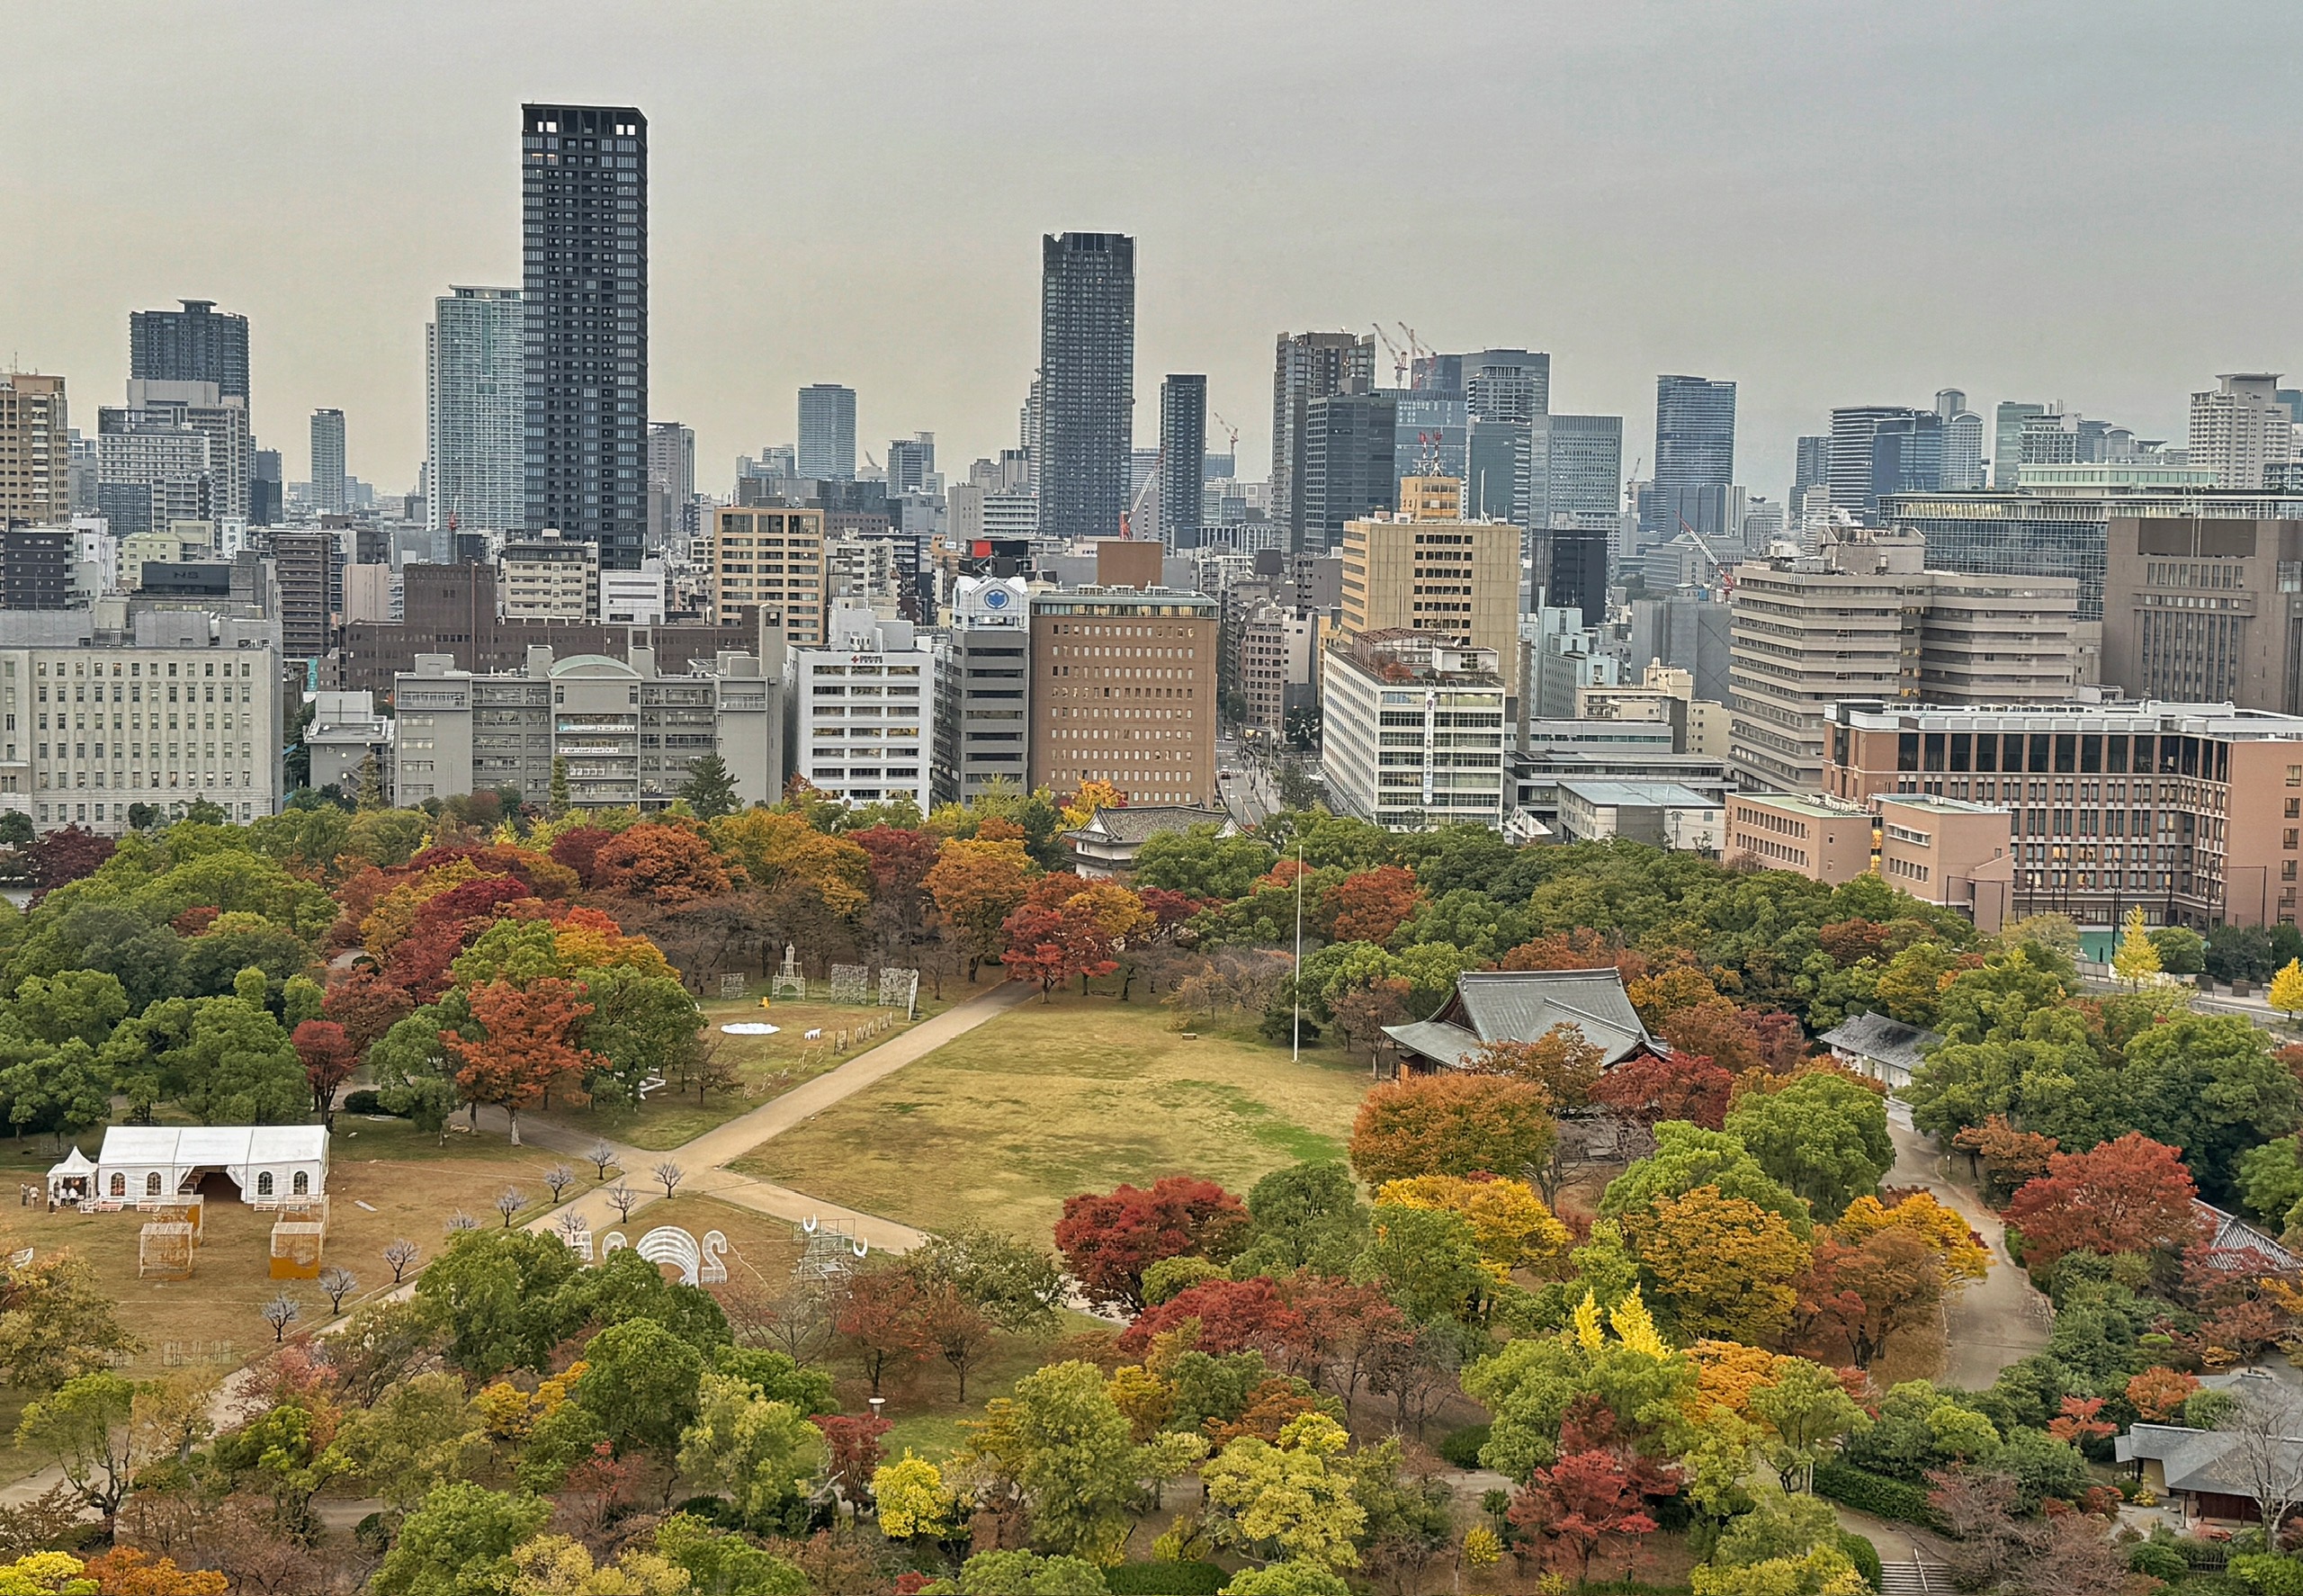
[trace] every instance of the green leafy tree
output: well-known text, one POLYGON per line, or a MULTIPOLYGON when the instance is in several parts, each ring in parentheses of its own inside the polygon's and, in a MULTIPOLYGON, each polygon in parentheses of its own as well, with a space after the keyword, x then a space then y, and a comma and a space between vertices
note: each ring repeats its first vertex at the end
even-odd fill
POLYGON ((564 756, 555 756, 551 764, 548 794, 548 812, 554 819, 562 818, 570 812, 572 802, 568 762, 564 756))
POLYGON ((370 1587, 380 1596, 496 1596, 511 1588, 513 1551, 541 1530, 551 1516, 551 1503, 531 1494, 497 1492, 464 1481, 436 1487, 402 1524, 395 1542, 373 1576, 370 1587))
POLYGON ((1766 1430, 1761 1450, 1781 1478, 1812 1490, 1814 1467, 1828 1448, 1841 1437, 1868 1425, 1868 1420, 1833 1372, 1806 1359, 1792 1359, 1779 1365, 1773 1377, 1752 1392, 1749 1404, 1751 1416, 1766 1430))
POLYGON ((135 1385, 117 1375, 107 1372, 85 1374, 67 1381, 50 1395, 34 1402, 25 1409, 15 1433, 18 1446, 54 1455, 73 1493, 102 1516, 107 1535, 132 1481, 131 1422, 134 1416, 135 1385))
POLYGON ((689 762, 686 779, 674 795, 686 802, 698 819, 706 821, 737 811, 742 805, 735 779, 716 750, 699 756, 689 762))
POLYGON ((2207 941, 2198 933, 2185 927, 2171 926, 2152 930, 2149 939, 2158 956, 2162 972, 2173 975, 2191 975, 2205 973, 2207 941))
POLYGON ((669 1457, 695 1418, 705 1361, 700 1349, 652 1319, 635 1319, 611 1324, 585 1345, 586 1371, 573 1388, 574 1399, 594 1415, 618 1452, 638 1449, 669 1457))
POLYGON ((472 1376, 489 1379, 514 1368, 545 1368, 552 1349, 579 1325, 560 1289, 574 1279, 582 1266, 558 1237, 509 1230, 476 1230, 455 1236, 417 1279, 415 1300, 427 1324, 444 1339, 444 1355, 452 1365, 472 1376))
POLYGON ((369 1049, 364 1061, 385 1109, 411 1120, 420 1128, 438 1135, 461 1100, 454 1081, 456 1063, 441 1037, 451 1022, 451 1009, 461 1009, 461 999, 453 996, 449 1004, 423 1007, 393 1024, 369 1049))
POLYGON ((54 1046, 76 1038, 100 1049, 130 1010, 128 994, 116 975, 100 970, 68 970, 51 976, 30 976, 18 986, 13 999, 13 1017, 23 1032, 31 1038, 54 1046))
POLYGON ((1701 1186, 1715 1187, 1723 1197, 1744 1199, 1781 1218, 1796 1236, 1805 1240, 1813 1233, 1813 1217, 1806 1202, 1767 1171, 1737 1135, 1725 1132, 1709 1132, 1685 1122, 1665 1121, 1655 1125, 1656 1149, 1651 1156, 1632 1164, 1604 1190, 1600 1214, 1612 1219, 1650 1206, 1658 1200, 1681 1197, 1701 1186))
POLYGON ((461 1376, 439 1371, 394 1385, 373 1404, 347 1411, 331 1447, 336 1466, 362 1480, 371 1492, 402 1511, 412 1510, 439 1484, 469 1477, 487 1461, 488 1439, 485 1421, 466 1394, 461 1376))
POLYGON ((1128 1526, 1128 1507, 1137 1494, 1143 1460, 1126 1417, 1108 1393, 1101 1369, 1076 1359, 1050 1365, 1018 1381, 1010 1397, 991 1402, 972 1442, 974 1451, 1021 1487, 1029 1502, 1034 1536, 1041 1544, 1055 1551, 1093 1558, 1116 1554, 1128 1526))
POLYGON ((34 1394, 50 1393, 76 1377, 107 1371, 114 1355, 139 1350, 142 1344, 121 1325, 114 1296, 102 1287, 86 1260, 69 1251, 45 1253, 19 1265, 0 1258, 0 1384, 34 1394))
POLYGON ((1322 1413, 1304 1413, 1290 1421, 1281 1429, 1277 1445, 1251 1436, 1234 1439, 1205 1467, 1202 1475, 1218 1539, 1258 1555, 1340 1568, 1356 1566, 1360 1559, 1355 1542, 1366 1525, 1367 1517, 1353 1492, 1356 1476, 1346 1456, 1349 1439, 1341 1426, 1322 1413))
POLYGON ((720 1532, 696 1516, 682 1512, 666 1520, 656 1530, 656 1548, 688 1573, 694 1596, 806 1596, 810 1585, 801 1569, 739 1536, 720 1532))
POLYGON ((1440 1209, 1384 1204, 1372 1210, 1370 1242, 1353 1269, 1358 1278, 1379 1280, 1407 1318, 1420 1323, 1443 1318, 1472 1323, 1481 1317, 1492 1294, 1494 1278, 1483 1262, 1473 1225, 1463 1215, 1440 1209))
MULTIPOLYGON (((653 1075, 669 1076, 681 1049, 693 1046, 704 1020, 696 1002, 678 981, 625 966, 613 966, 585 972, 578 980, 593 1012, 582 1021, 579 1046, 607 1060, 616 1097, 628 1103, 638 1103, 641 1085, 653 1075)), ((596 1079, 595 1090, 605 1083, 596 1079)))
POLYGON ((1156 833, 1142 845, 1130 880, 1135 888, 1157 887, 1221 903, 1247 895, 1258 878, 1270 872, 1278 856, 1268 844, 1250 836, 1221 837, 1219 827, 1206 823, 1182 831, 1156 833))
POLYGON ((677 1456, 680 1471, 690 1479, 707 1480, 725 1490, 748 1525, 765 1531, 784 1527, 785 1517, 802 1502, 807 1480, 821 1450, 820 1431, 790 1404, 763 1398, 748 1382, 705 1372, 693 1400, 695 1417, 680 1433, 677 1456))
POLYGON ((1304 1269, 1329 1277, 1344 1276, 1366 1245, 1369 1225, 1368 1212, 1348 1166, 1340 1161, 1314 1161, 1286 1166, 1261 1178, 1245 1197, 1250 1223, 1247 1243, 1233 1266, 1238 1274, 1286 1275, 1304 1269))
POLYGON ((1895 1152, 1888 1130, 1884 1097, 1862 1084, 1833 1072, 1817 1071, 1801 1077, 1777 1090, 1751 1090, 1738 1098, 1725 1118, 1725 1131, 1739 1138, 1764 1170, 1808 1203, 1818 1218, 1834 1220, 1856 1197, 1877 1194, 1879 1179, 1894 1164, 1895 1152))

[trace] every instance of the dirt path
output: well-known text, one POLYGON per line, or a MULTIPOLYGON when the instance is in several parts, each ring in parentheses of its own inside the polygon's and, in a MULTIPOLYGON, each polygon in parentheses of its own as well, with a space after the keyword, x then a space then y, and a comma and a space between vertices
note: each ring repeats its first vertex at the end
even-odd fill
POLYGON ((1924 1188, 1958 1213, 1985 1242, 1992 1262, 1985 1280, 1970 1285, 1952 1298, 1945 1312, 1945 1365, 1939 1382, 1971 1391, 1988 1387, 2005 1367, 2047 1347, 2053 1319, 2051 1305, 2008 1257, 2003 1224, 1972 1190, 1951 1180, 1931 1140, 1912 1127, 1906 1107, 1890 1100, 1890 1129, 1897 1158, 1883 1184, 1924 1188))

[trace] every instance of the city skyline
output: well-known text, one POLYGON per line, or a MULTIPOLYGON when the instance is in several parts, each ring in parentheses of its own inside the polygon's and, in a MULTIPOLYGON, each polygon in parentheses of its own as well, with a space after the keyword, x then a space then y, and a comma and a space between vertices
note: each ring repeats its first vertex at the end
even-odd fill
MULTIPOLYGON (((1222 60, 1162 45, 1151 23, 1022 6, 997 45, 960 12, 913 19, 919 49, 951 65, 929 92, 857 139, 801 95, 766 116, 740 86, 698 82, 692 63, 769 43, 770 23, 731 8, 602 63, 519 8, 457 21, 458 46, 404 74, 451 13, 310 19, 256 5, 221 8, 237 24, 197 31, 166 12, 91 42, 60 16, 18 19, 18 58, 65 90, 58 115, 25 133, 27 183, 0 201, 11 234, 53 243, 13 265, 0 303, 12 363, 108 397, 127 373, 125 315, 195 297, 250 318, 255 435, 302 477, 300 419, 325 404, 347 411, 352 473, 393 493, 412 486, 424 451, 423 324, 453 282, 518 282, 518 185, 501 160, 506 120, 535 98, 641 105, 655 119, 651 416, 696 427, 702 485, 722 491, 734 454, 788 441, 789 394, 813 380, 856 387, 862 438, 936 432, 953 465, 1008 445, 1035 357, 1036 236, 1108 229, 1140 239, 1139 372, 1206 371, 1211 408, 1239 426, 1250 475, 1269 457, 1259 401, 1275 332, 1407 324, 1442 351, 1519 346, 1553 355, 1555 410, 1626 417, 1625 466, 1651 459, 1654 376, 1693 370, 1738 382, 1738 478, 1771 498, 1789 481, 1794 439, 1823 430, 1834 406, 1925 405, 1940 387, 1964 388, 1980 415, 2003 399, 2049 400, 2181 438, 2187 397, 2221 371, 2303 367, 2254 307, 2276 302, 2284 173, 2218 178, 2199 151, 2277 92, 2275 63, 2303 20, 2254 13, 2249 29, 2198 27, 2171 53, 2133 7, 2040 6, 2017 18, 1968 6, 1923 18, 1748 4, 1706 13, 1438 10, 1410 35, 1347 6, 1313 38, 1273 17, 1197 13, 1222 60), (1518 61, 1519 94, 1483 108, 1494 136, 1448 169, 1337 127, 1309 69, 1250 103, 1229 90, 1293 51, 1307 67, 1358 64, 1379 112, 1399 81, 1452 59, 1470 86, 1511 87, 1498 62, 1518 61), (2007 148, 2063 152, 2122 172, 2159 196, 2148 237, 2077 191, 2041 190, 2007 148), (200 124, 126 162, 134 108, 186 70, 214 91, 200 124), (1018 66, 1088 118, 1049 159, 1012 165, 1017 131, 1041 114, 1003 87, 1018 66), (885 248, 865 175, 904 164, 936 257, 885 248), (1834 95, 1802 95, 1797 85, 1878 76, 1890 86, 1863 107, 1876 153, 1861 169, 1842 166, 1834 95), (725 205, 763 160, 786 174, 812 227, 789 237, 725 205), (1706 84, 1662 117, 1629 118, 1608 84, 1700 59, 1706 84), (2174 240, 2245 214, 2259 247, 2201 262, 2174 240), (1480 217, 1444 239, 1390 225, 1436 193, 1480 217), (363 130, 393 115, 417 77, 414 137, 375 147, 363 130), (329 82, 333 111, 259 89, 299 76, 329 82), (2047 250, 2067 293, 2042 298, 2031 270, 2047 250), (2103 333, 2103 302, 2153 306, 2103 333), (998 207, 975 202, 987 174, 1013 191, 998 207), (1105 114, 1118 97, 1172 115, 1105 114)), ((838 74, 868 52, 876 8, 776 24, 838 74)), ((1157 384, 1137 381, 1134 441, 1157 438, 1157 384)))

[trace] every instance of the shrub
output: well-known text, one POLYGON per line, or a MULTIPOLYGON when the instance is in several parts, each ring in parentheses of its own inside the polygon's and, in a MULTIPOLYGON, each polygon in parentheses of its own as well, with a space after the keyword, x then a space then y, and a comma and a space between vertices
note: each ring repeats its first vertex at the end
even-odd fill
POLYGON ((2229 1560, 2228 1574, 2260 1596, 2303 1596, 2303 1561, 2274 1554, 2256 1553, 2236 1556, 2229 1560))
POLYGON ((1480 1468, 1479 1453, 1487 1443, 1492 1427, 1486 1423, 1475 1423, 1449 1431, 1438 1442, 1436 1449, 1443 1459, 1456 1468, 1469 1470, 1480 1468))
POLYGON ((393 1113, 382 1102, 379 1093, 375 1089, 363 1088, 353 1091, 346 1095, 341 1105, 341 1112, 354 1115, 381 1115, 393 1113))
POLYGON ((1842 1529, 1837 1533, 1840 1547, 1854 1564, 1873 1592, 1883 1590, 1883 1575, 1881 1560, 1874 1545, 1868 1538, 1854 1532, 1842 1529))
POLYGON ((1936 1528, 1936 1517, 1927 1503, 1925 1488, 1835 1462, 1820 1463, 1815 1470, 1813 1488, 1815 1494, 1880 1518, 1936 1528))
POLYGON ((2146 1540, 2137 1543, 2128 1549, 2128 1565, 2129 1571, 2172 1583, 2184 1578, 2190 1572, 2190 1566, 2181 1553, 2173 1546, 2164 1542, 2146 1540))
POLYGON ((1230 1576, 1221 1566, 1203 1561, 1152 1562, 1122 1564, 1104 1569, 1106 1584, 1114 1596, 1212 1596, 1222 1589, 1230 1576))

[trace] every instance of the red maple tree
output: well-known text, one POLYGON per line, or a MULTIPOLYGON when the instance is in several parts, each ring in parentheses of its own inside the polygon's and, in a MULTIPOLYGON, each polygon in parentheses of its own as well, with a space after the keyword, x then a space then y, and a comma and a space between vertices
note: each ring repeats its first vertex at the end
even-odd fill
POLYGON ((1169 1176, 1146 1189, 1125 1183, 1107 1194, 1080 1194, 1067 1199, 1053 1238, 1070 1269, 1091 1300, 1101 1305, 1125 1307, 1132 1316, 1143 1312, 1143 1273, 1153 1264, 1174 1256, 1199 1256, 1219 1262, 1227 1260, 1241 1242, 1249 1219, 1243 1203, 1215 1183, 1194 1177, 1169 1176))
POLYGON ((575 1038, 580 1021, 594 1012, 591 1004, 578 1000, 576 987, 564 980, 546 977, 522 988, 499 980, 472 990, 468 1000, 479 1035, 468 1036, 459 1027, 444 1031, 441 1038, 456 1063, 455 1080, 462 1098, 471 1105, 494 1104, 507 1111, 512 1145, 520 1145, 519 1109, 540 1103, 556 1085, 572 1100, 582 1100, 581 1078, 589 1070, 606 1068, 606 1060, 577 1045, 575 1038))
POLYGON ((1303 1315, 1286 1301, 1271 1278, 1260 1276, 1239 1281, 1218 1278, 1198 1282, 1162 1303, 1146 1309, 1119 1339, 1120 1350, 1140 1357, 1155 1335, 1180 1327, 1186 1321, 1196 1321, 1201 1328, 1193 1347, 1215 1357, 1250 1349, 1259 1351, 1273 1367, 1292 1367, 1303 1360, 1311 1331, 1303 1315))
POLYGON ((596 856, 600 848, 617 834, 605 828, 591 826, 577 826, 556 836, 550 847, 550 856, 556 862, 574 871, 582 885, 588 890, 596 883, 596 856))
POLYGON ((1423 895, 1412 872, 1397 865, 1383 865, 1350 875, 1320 892, 1316 922, 1335 942, 1360 941, 1385 945, 1421 904, 1423 895))
POLYGON ((853 1271, 838 1285, 831 1299, 831 1325, 870 1383, 872 1394, 878 1395, 883 1379, 892 1371, 923 1358, 928 1346, 920 1316, 921 1302, 917 1282, 910 1272, 891 1267, 853 1271))
POLYGON ((2202 1238, 2205 1222, 2196 1204, 2195 1186, 2175 1149, 2132 1132, 2082 1153, 2056 1153, 2049 1159, 2048 1173, 2024 1184, 2004 1210, 2009 1225, 2021 1231, 2023 1261, 2028 1269, 2046 1269, 2068 1252, 2179 1254, 2202 1238))
POLYGON ((1510 1523, 1537 1537, 1555 1561, 1573 1557, 1579 1581, 1588 1582, 1593 1556, 1610 1537, 1635 1542, 1658 1529, 1658 1521, 1646 1511, 1648 1497, 1674 1494, 1677 1485, 1669 1474, 1618 1440, 1602 1440, 1615 1430, 1614 1415, 1595 1399, 1584 1398, 1573 1404, 1563 1422, 1558 1461, 1548 1468, 1538 1468, 1515 1495, 1506 1514, 1510 1523))
POLYGON ((1734 1085, 1734 1074, 1706 1055, 1676 1052, 1668 1058, 1645 1054, 1623 1062, 1602 1076, 1591 1093, 1595 1100, 1650 1125, 1667 1120, 1689 1121, 1713 1131, 1722 1128, 1734 1085))
POLYGON ((327 1019, 312 1019, 300 1022, 291 1036, 291 1043, 303 1065, 312 1094, 314 1110, 325 1126, 332 1129, 337 1092, 357 1068, 359 1056, 342 1025, 327 1019))
POLYGON ((323 998, 322 1018, 338 1024, 354 1052, 362 1054, 394 1024, 412 1012, 416 1005, 409 993, 371 967, 357 968, 329 986, 323 998))

